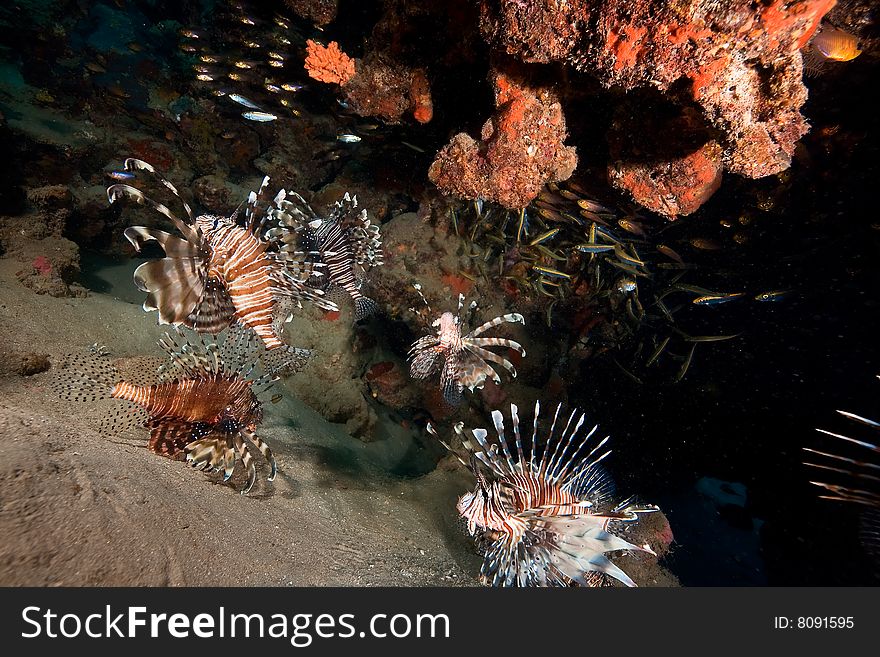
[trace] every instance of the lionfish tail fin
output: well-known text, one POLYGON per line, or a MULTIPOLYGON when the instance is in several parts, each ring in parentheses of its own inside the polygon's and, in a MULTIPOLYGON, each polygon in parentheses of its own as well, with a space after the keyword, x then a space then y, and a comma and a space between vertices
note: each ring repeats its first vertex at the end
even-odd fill
POLYGON ((379 305, 372 299, 362 296, 355 300, 355 317, 356 321, 364 319, 370 316, 378 314, 380 309, 379 305))
POLYGON ((51 385, 52 389, 62 399, 87 402, 110 398, 114 386, 122 380, 120 373, 109 357, 101 354, 100 350, 91 349, 87 354, 71 354, 64 357, 59 370, 51 385))

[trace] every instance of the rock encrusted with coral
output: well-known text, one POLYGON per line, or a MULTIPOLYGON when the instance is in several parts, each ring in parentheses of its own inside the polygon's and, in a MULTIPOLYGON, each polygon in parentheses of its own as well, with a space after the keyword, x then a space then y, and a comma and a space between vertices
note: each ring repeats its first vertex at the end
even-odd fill
POLYGON ((566 123, 558 97, 547 87, 531 86, 516 72, 497 69, 493 72, 496 112, 482 127, 480 142, 465 133, 459 133, 439 152, 428 172, 429 177, 441 190, 465 198, 491 200, 513 209, 525 207, 535 198, 546 183, 567 180, 577 166, 576 148, 564 144, 567 134, 566 123))

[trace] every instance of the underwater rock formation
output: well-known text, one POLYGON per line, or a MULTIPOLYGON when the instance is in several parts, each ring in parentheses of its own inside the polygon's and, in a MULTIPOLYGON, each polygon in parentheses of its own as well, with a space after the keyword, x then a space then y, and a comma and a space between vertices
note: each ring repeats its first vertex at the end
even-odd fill
POLYGON ((3 217, 0 221, 0 250, 4 257, 12 257, 22 263, 24 267, 15 274, 20 282, 37 293, 60 297, 86 296, 86 290, 74 282, 78 277, 80 270, 78 245, 62 236, 73 211, 73 197, 66 186, 55 185, 29 189, 26 194, 30 212, 17 217, 3 217))
POLYGON ((562 181, 570 177, 577 165, 576 149, 563 143, 567 136, 566 123, 558 97, 550 88, 530 86, 517 74, 495 69, 492 74, 495 97, 496 113, 483 125, 479 142, 466 133, 458 133, 438 154, 427 175, 441 190, 464 198, 496 201, 507 208, 516 209, 525 207, 535 198, 546 183, 562 181))
POLYGON ((608 180, 616 187, 629 193, 636 203, 656 213, 673 218, 690 214, 699 208, 720 187, 723 170, 720 145, 711 138, 693 109, 686 110, 679 115, 664 116, 661 108, 644 113, 637 111, 634 104, 627 103, 619 108, 607 134, 611 161, 608 166, 608 180))
MULTIPOLYGON (((481 29, 488 42, 496 48, 530 63, 562 62, 595 76, 606 87, 628 91, 650 86, 684 105, 697 104, 707 126, 718 132, 725 170, 755 179, 780 172, 789 166, 795 145, 808 128, 800 109, 806 99, 800 51, 835 1, 827 0, 776 1, 760 5, 744 0, 721 4, 710 0, 700 0, 671 4, 652 0, 587 2, 583 0, 561 3, 547 1, 527 4, 505 1, 481 3, 481 29)), ((679 167, 674 156, 669 163, 674 170, 679 167)), ((705 189, 705 179, 698 176, 698 183, 705 189)), ((663 195, 661 184, 656 193, 663 195)))
POLYGON ((285 3, 288 8, 300 17, 313 22, 318 26, 323 26, 333 21, 336 17, 338 9, 338 0, 285 0, 285 3))
POLYGON ((378 117, 389 123, 399 123, 406 113, 411 112, 416 121, 427 124, 433 116, 433 106, 428 78, 424 69, 409 67, 378 51, 372 51, 362 59, 354 60, 340 50, 337 43, 331 41, 326 47, 309 39, 307 43, 308 55, 305 61, 305 67, 310 77, 323 82, 340 85, 344 93, 345 101, 353 112, 364 117, 378 117))

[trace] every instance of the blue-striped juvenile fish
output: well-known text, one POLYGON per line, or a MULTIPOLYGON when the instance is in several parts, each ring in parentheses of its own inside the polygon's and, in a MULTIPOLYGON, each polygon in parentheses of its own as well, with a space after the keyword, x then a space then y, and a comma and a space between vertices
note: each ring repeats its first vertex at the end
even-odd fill
POLYGON ((383 264, 382 244, 378 225, 372 224, 368 218, 366 209, 358 210, 357 196, 351 196, 346 192, 341 200, 337 201, 326 218, 319 217, 304 199, 296 193, 289 196, 292 201, 282 222, 280 237, 291 249, 296 248, 298 239, 309 251, 319 253, 320 260, 325 266, 325 285, 328 289, 334 287, 345 291, 354 302, 356 321, 365 318, 377 312, 379 308, 375 301, 363 295, 361 291, 364 275, 369 268, 383 264))
POLYGON ((744 297, 746 293, 728 293, 730 294, 710 295, 706 295, 696 298, 692 302, 693 304, 698 305, 710 306, 725 303, 744 297))
POLYGON ((508 339, 493 337, 479 337, 488 330, 506 322, 516 322, 524 324, 523 316, 516 313, 502 315, 486 322, 464 335, 460 314, 465 298, 460 294, 458 307, 459 315, 455 315, 451 312, 445 312, 431 324, 436 330, 435 334, 422 337, 413 344, 409 352, 410 374, 415 379, 425 379, 441 370, 440 383, 444 398, 452 406, 459 404, 465 387, 472 392, 478 388, 482 388, 486 379, 491 378, 496 384, 501 385, 500 377, 487 361, 500 365, 508 371, 512 377, 516 377, 516 371, 512 363, 486 348, 496 346, 517 350, 523 357, 526 352, 519 343, 508 339))
MULTIPOLYGON (((536 401, 530 443, 523 444, 517 407, 511 403, 514 452, 506 439, 503 414, 497 410, 491 413, 498 439, 490 446, 485 429, 472 429, 467 437, 462 423, 455 424, 455 431, 467 452, 464 458, 443 442, 476 477, 476 489, 458 499, 457 512, 467 523, 468 531, 486 546, 480 577, 484 584, 495 586, 602 586, 610 576, 628 586, 636 586, 635 582, 605 555, 610 551, 635 550, 654 554, 649 545, 636 546, 611 532, 620 523, 637 522, 640 513, 657 511, 656 507, 612 504, 613 483, 600 463, 611 451, 602 451, 609 438, 590 444, 599 426, 582 435, 585 416, 574 409, 569 416, 560 418, 561 404, 556 409, 549 432, 539 436, 540 403, 536 401), (556 427, 563 422, 565 426, 557 436, 556 427)), ((439 438, 430 423, 427 431, 439 438)))
POLYGON ((272 371, 257 376, 253 375, 261 346, 252 332, 233 326, 219 340, 206 343, 200 338, 168 333, 158 342, 170 359, 150 376, 143 372, 136 373, 141 382, 125 381, 113 361, 99 349, 92 349, 88 353, 68 356, 53 383, 53 388, 64 399, 90 402, 107 398, 129 403, 130 412, 110 412, 111 432, 116 433, 139 424, 150 431, 148 447, 153 453, 170 458, 185 458, 190 465, 203 470, 223 472, 224 482, 232 476, 236 461, 239 457, 247 473, 247 482, 241 493, 247 493, 254 485, 256 474, 250 444, 263 454, 270 468, 267 480, 272 482, 276 473, 276 464, 270 448, 256 433, 263 416, 262 403, 258 396, 266 391, 275 377, 272 371))
MULTIPOLYGON (((236 213, 229 217, 206 214, 194 218, 191 208, 181 199, 189 221, 181 221, 165 206, 157 203, 135 188, 124 184, 113 185, 106 190, 111 203, 124 196, 151 207, 172 221, 182 235, 182 239, 160 230, 138 226, 126 228, 125 235, 138 252, 147 241, 156 241, 166 253, 165 258, 144 263, 135 270, 134 279, 139 289, 148 293, 143 309, 158 311, 160 324, 189 327, 201 333, 216 334, 236 321, 255 331, 273 358, 287 357, 284 352, 293 351, 297 366, 303 366, 309 357, 309 351, 289 348, 280 338, 276 315, 277 305, 281 300, 308 300, 325 309, 336 310, 336 305, 323 297, 323 292, 306 286, 306 282, 322 265, 307 261, 309 255, 289 247, 291 228, 277 228, 287 215, 284 189, 273 200, 267 201, 266 190, 270 179, 266 176, 259 191, 249 195, 244 225, 240 225, 236 213), (276 230, 264 230, 273 223, 276 230)), ((178 190, 149 164, 130 157, 125 162, 125 170, 143 170, 152 174, 179 199, 178 190)))

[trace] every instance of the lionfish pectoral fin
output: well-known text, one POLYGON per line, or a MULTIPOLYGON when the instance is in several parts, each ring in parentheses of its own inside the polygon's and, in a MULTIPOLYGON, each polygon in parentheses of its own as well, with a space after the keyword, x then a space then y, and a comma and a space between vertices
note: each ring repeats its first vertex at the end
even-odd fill
POLYGON ((217 334, 229 326, 234 319, 235 309, 232 299, 222 281, 211 276, 205 281, 202 295, 194 310, 188 315, 185 324, 199 333, 217 334))
POLYGON ((140 226, 132 226, 125 229, 124 235, 138 253, 142 250, 144 243, 151 241, 157 242, 168 258, 200 258, 199 246, 164 231, 140 226))
POLYGON ((444 399, 449 405, 454 407, 460 404, 464 387, 463 383, 460 378, 460 373, 458 363, 458 359, 453 356, 449 356, 444 363, 441 373, 441 388, 444 399))
POLYGON ((186 459, 192 466, 206 470, 215 471, 224 470, 224 481, 231 477, 234 466, 235 457, 227 436, 216 432, 186 445, 186 459))
POLYGON ((277 474, 277 464, 274 456, 268 445, 257 435, 251 432, 246 432, 245 435, 248 439, 252 441, 260 451, 270 467, 270 473, 266 480, 270 482, 274 480, 277 474))
POLYGON ((379 313, 380 307, 373 299, 361 296, 355 300, 355 320, 358 321, 379 313))
POLYGON ((533 519, 533 525, 541 529, 540 534, 548 537, 547 547, 552 564, 569 578, 579 583, 586 582, 584 574, 590 571, 602 572, 613 577, 628 586, 636 586, 632 579, 605 556, 606 552, 624 550, 651 551, 633 544, 606 531, 603 526, 607 519, 601 515, 584 514, 577 516, 544 517, 533 519))
POLYGON ((266 371, 274 375, 285 370, 290 373, 296 373, 304 369, 314 356, 314 350, 293 347, 286 345, 266 350, 263 356, 263 361, 266 371))
POLYGON ((62 360, 58 371, 51 384, 53 391, 61 398, 74 401, 94 401, 108 398, 115 384, 121 380, 120 373, 109 357, 95 353, 87 353, 66 355, 62 360))
POLYGON ((148 424, 151 434, 148 447, 153 453, 170 458, 174 458, 183 453, 193 436, 195 428, 192 424, 174 420, 166 420, 148 424))
POLYGON ((246 494, 251 490, 255 483, 256 477, 256 471, 252 456, 243 437, 239 434, 235 434, 233 437, 235 448, 241 457, 243 465, 246 470, 248 478, 245 487, 239 492, 243 495, 246 494))
POLYGON ((158 310, 161 322, 175 325, 184 324, 189 316, 195 309, 202 298, 204 290, 204 266, 201 258, 164 258, 159 260, 149 261, 139 266, 134 273, 134 280, 139 289, 148 293, 144 306, 145 310, 158 310))

